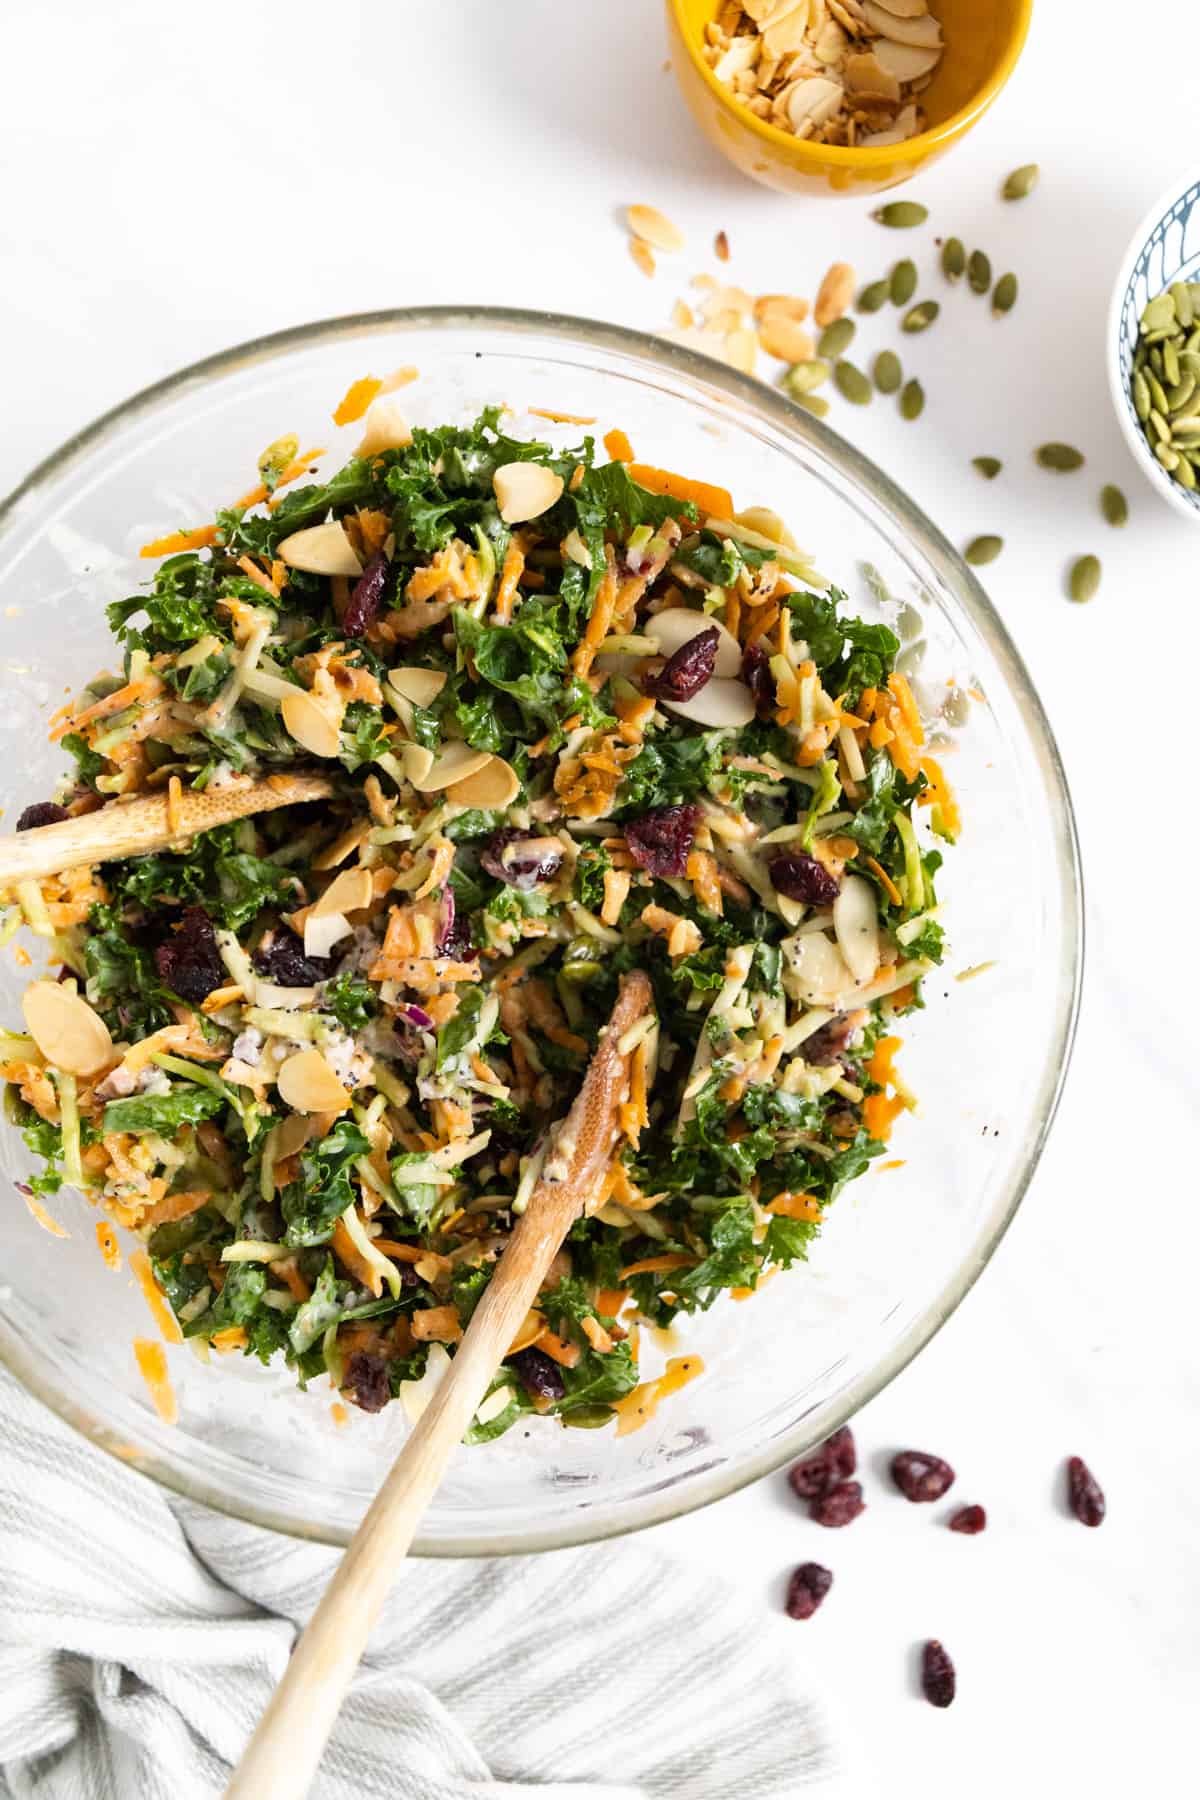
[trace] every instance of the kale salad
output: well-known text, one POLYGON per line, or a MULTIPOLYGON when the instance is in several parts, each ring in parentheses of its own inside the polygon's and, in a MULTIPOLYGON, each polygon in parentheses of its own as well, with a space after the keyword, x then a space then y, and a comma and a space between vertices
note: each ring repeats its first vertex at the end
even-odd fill
POLYGON ((64 1184, 101 1209, 96 1235, 111 1265, 122 1258, 114 1222, 141 1240, 133 1259, 168 1331, 210 1352, 276 1359, 369 1412, 396 1398, 417 1418, 479 1300, 580 1083, 624 970, 648 972, 657 1010, 636 1027, 618 1149, 594 1202, 573 1228, 468 1435, 483 1442, 536 1412, 573 1425, 630 1429, 653 1409, 654 1383, 638 1382, 639 1331, 741 1294, 808 1256, 826 1209, 880 1155, 910 1095, 895 1068, 898 1018, 922 1005, 921 980, 944 953, 934 879, 958 817, 887 625, 858 618, 770 511, 740 510, 722 488, 637 463, 620 431, 564 450, 509 434, 499 406, 468 424, 415 429, 365 381, 334 418, 366 417, 358 454, 323 482, 290 437, 262 453, 259 485, 209 524, 145 546, 158 565, 148 587, 108 608, 118 664, 63 708, 51 729, 75 764, 56 797, 26 809, 23 830, 148 792, 218 791, 314 768, 329 776, 330 798, 225 824, 165 851, 17 884, 0 937, 30 927, 55 966, 26 990, 23 1027, 0 1038, 7 1110, 42 1163, 26 1198, 43 1223, 64 1184))

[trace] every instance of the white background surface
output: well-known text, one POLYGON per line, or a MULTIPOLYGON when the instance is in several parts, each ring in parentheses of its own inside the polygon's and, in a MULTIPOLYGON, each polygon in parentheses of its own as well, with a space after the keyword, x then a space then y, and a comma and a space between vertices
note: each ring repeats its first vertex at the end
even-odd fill
MULTIPOLYGON (((658 1533, 662 1546, 762 1591, 765 1617, 795 1561, 828 1561, 837 1583, 818 1618, 792 1627, 798 1665, 818 1675, 841 1712, 862 1793, 1003 1800, 1022 1790, 1096 1796, 1188 1791, 1195 1778, 1193 1718, 1200 1662, 1196 1310, 1200 1246, 1194 1149, 1199 1057, 1193 869, 1199 529, 1171 514, 1129 459, 1110 412, 1102 355, 1109 288, 1129 235, 1149 202, 1189 167, 1200 79, 1168 46, 1194 43, 1194 7, 1158 0, 1152 29, 1172 103, 1137 106, 1128 77, 1131 15, 1042 0, 1020 71, 965 145, 908 191, 930 205, 934 227, 981 245, 1023 282, 1018 310, 998 325, 972 296, 924 283, 944 304, 936 329, 900 346, 930 397, 920 425, 904 425, 886 402, 833 420, 903 483, 956 541, 990 530, 1007 538, 988 583, 1031 667, 1059 736, 1079 815, 1089 896, 1090 953, 1079 1045, 1057 1128, 1022 1212, 982 1283, 922 1358, 856 1421, 871 1509, 849 1532, 825 1533, 805 1519, 780 1477, 658 1533), (878 1478, 886 1453, 908 1444, 944 1453, 960 1471, 952 1499, 986 1503, 989 1531, 969 1540, 940 1528, 950 1507, 911 1508, 878 1478), (941 1714, 914 1698, 912 1647, 927 1634, 943 1637, 959 1665, 959 1702, 941 1714), (1106 1485, 1111 1515, 1100 1532, 1083 1531, 1061 1505, 1062 1459, 1079 1451, 1106 1485), (1064 600, 1064 567, 1084 550, 1103 556, 1104 587, 1090 608, 1064 600), (1080 444, 1089 466, 1069 479, 1037 472, 1029 451, 1051 436, 1080 444), (995 196, 1007 169, 1036 158, 1044 170, 1036 198, 1007 208, 995 196), (1100 521, 1095 497, 1104 479, 1123 485, 1133 514, 1123 534, 1100 521), (1005 475, 988 486, 968 466, 983 451, 1005 458, 1005 475)), ((728 276, 751 289, 811 293, 834 255, 872 279, 912 245, 869 221, 867 201, 790 200, 750 186, 707 148, 676 99, 656 0, 441 0, 441 4, 182 4, 24 0, 6 10, 0 306, 5 357, 0 489, 95 414, 176 367, 234 342, 319 316, 405 303, 475 301, 559 308, 656 329, 723 227, 734 246, 728 276), (689 232, 689 251, 651 285, 629 261, 617 209, 633 199, 658 203, 689 232)))

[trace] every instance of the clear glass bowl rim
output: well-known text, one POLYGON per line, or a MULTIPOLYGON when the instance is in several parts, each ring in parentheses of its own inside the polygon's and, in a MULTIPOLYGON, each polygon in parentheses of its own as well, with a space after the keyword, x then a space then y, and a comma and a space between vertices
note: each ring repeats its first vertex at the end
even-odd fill
MULTIPOLYGON (((943 579, 998 662, 1019 705, 1042 773, 1056 841, 1065 849, 1059 887, 1070 967, 1056 985, 1054 1014, 1039 1082, 1037 1128, 1009 1184, 1006 1204, 991 1230, 888 1354, 847 1393, 831 1430, 850 1419, 897 1376, 948 1320, 991 1260, 1030 1184, 1056 1112, 1070 1060, 1080 1005, 1084 949, 1083 889, 1077 829, 1066 778, 1054 735, 1025 663, 987 594, 949 541, 907 495, 865 455, 766 384, 687 347, 630 328, 566 314, 474 305, 383 309, 320 320, 264 335, 192 363, 137 392, 90 423, 45 457, 0 503, 0 541, 25 518, 26 503, 105 445, 117 432, 161 404, 215 379, 305 348, 399 331, 480 329, 519 337, 534 335, 611 352, 653 368, 673 368, 791 435, 809 438, 827 459, 880 503, 943 579)), ((448 1557, 522 1554, 595 1541, 646 1528, 719 1500, 772 1472, 811 1449, 812 1429, 801 1423, 754 1456, 644 1497, 615 1524, 589 1511, 500 1551, 485 1538, 413 1542, 411 1554, 448 1557)), ((353 1530, 324 1533, 297 1514, 248 1502, 145 1448, 136 1468, 166 1489, 249 1524, 301 1538, 346 1545, 353 1530)), ((0 1362, 30 1392, 97 1447, 123 1461, 102 1424, 87 1417, 70 1392, 40 1371, 35 1357, 18 1344, 0 1342, 0 1362)))

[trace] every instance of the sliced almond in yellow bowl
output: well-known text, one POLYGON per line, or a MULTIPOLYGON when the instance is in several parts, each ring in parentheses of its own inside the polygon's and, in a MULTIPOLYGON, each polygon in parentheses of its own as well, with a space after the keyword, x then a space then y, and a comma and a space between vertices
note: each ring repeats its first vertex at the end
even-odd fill
POLYGON ((312 755, 327 759, 336 757, 340 749, 340 734, 337 724, 308 691, 296 688, 281 700, 281 711, 284 724, 289 734, 312 755))
POLYGON ((407 746, 405 752, 405 769, 412 784, 420 793, 431 793, 445 790, 474 774, 492 759, 489 753, 476 751, 463 741, 455 740, 446 744, 432 760, 430 767, 422 776, 414 772, 415 759, 410 759, 407 746))
POLYGON ((296 532, 280 542, 277 554, 289 567, 322 575, 356 577, 362 573, 362 566, 341 523, 335 520, 296 532))
POLYGON ((559 474, 535 462, 515 462, 497 467, 493 477, 493 488, 502 520, 507 524, 521 523, 538 517, 556 503, 563 491, 564 483, 559 474))
POLYGON ((32 984, 23 995, 22 1009, 28 1029, 48 1063, 68 1073, 85 1076, 95 1073, 112 1060, 113 1044, 105 1023, 82 997, 56 982, 39 981, 32 984))
POLYGON ((285 1103, 295 1111, 308 1114, 322 1112, 340 1112, 350 1104, 350 1096, 320 1051, 314 1047, 296 1053, 280 1066, 277 1079, 278 1092, 285 1103))
POLYGON ((373 895, 373 884, 371 874, 367 869, 356 868, 341 872, 324 891, 310 909, 308 917, 317 919, 334 914, 347 914, 364 908, 369 905, 373 895))
POLYGON ((429 706, 441 691, 447 680, 446 674, 441 671, 412 666, 403 666, 390 671, 388 677, 391 686, 405 699, 413 705, 424 708, 429 706))
POLYGON ((513 803, 520 791, 520 784, 513 770, 504 760, 493 755, 488 757, 482 766, 462 779, 455 782, 447 791, 447 798, 456 804, 491 810, 505 808, 513 803))

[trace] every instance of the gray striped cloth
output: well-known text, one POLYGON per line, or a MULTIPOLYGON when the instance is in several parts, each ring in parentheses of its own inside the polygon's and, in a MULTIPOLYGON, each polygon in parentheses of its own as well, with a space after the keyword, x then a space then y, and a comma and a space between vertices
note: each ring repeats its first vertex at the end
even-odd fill
MULTIPOLYGON (((819 1800, 846 1795, 841 1762, 823 1706, 796 1683, 797 1627, 773 1620, 714 1579, 636 1542, 517 1559, 409 1562, 391 1598, 345 1706, 312 1794, 319 1800, 709 1800, 771 1800, 813 1791, 819 1800)), ((333 1568, 337 1552, 267 1533, 173 1498, 76 1437, 0 1372, 0 1793, 15 1800, 211 1800, 219 1794, 333 1568)))

